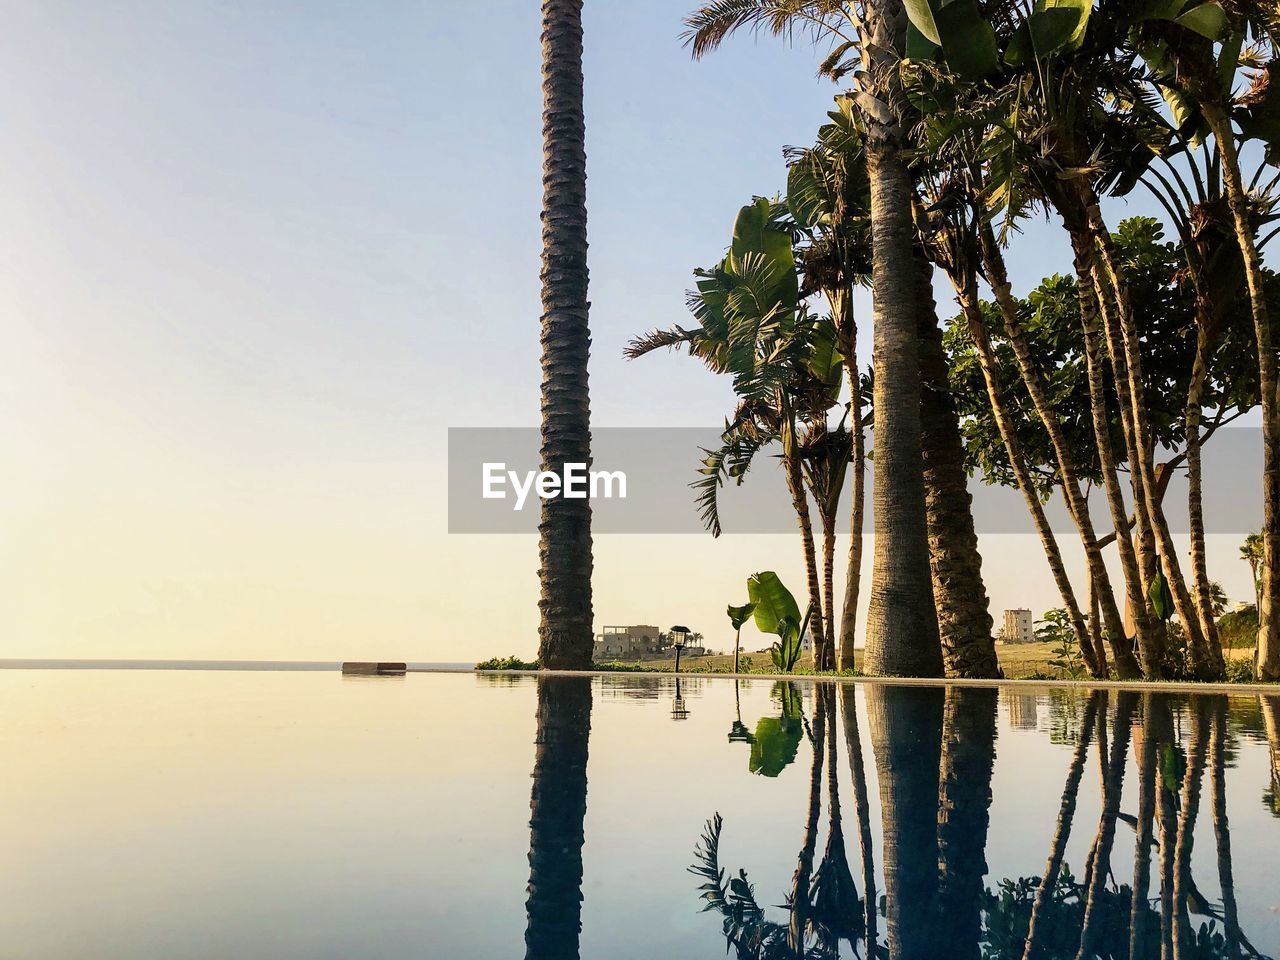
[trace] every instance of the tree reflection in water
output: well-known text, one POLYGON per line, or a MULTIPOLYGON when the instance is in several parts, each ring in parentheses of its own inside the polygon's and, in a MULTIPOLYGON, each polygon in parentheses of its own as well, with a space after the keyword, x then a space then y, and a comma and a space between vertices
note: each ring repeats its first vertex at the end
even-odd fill
POLYGON ((532 778, 527 923, 525 938, 527 960, 575 960, 579 955, 582 897, 584 822, 586 807, 588 746, 592 697, 590 677, 539 678, 535 763, 532 778))
MULTIPOLYGON (((817 684, 812 717, 802 717, 812 750, 803 835, 785 907, 785 922, 768 918, 745 871, 727 871, 720 857, 721 817, 709 820, 690 870, 700 878, 705 909, 719 915, 730 952, 740 960, 835 959, 843 954, 894 960, 944 957, 962 960, 1079 960, 1110 958, 1177 960, 1262 957, 1239 925, 1224 774, 1232 748, 1226 696, 1196 696, 1178 704, 1165 694, 1095 691, 1070 708, 1069 732, 1075 740, 1042 876, 984 880, 996 738, 997 689, 817 684), (864 695, 881 799, 881 853, 885 888, 879 910, 855 690, 864 695), (1099 819, 1078 878, 1065 859, 1090 753, 1097 757, 1099 819), (856 882, 846 852, 838 774, 837 696, 849 758, 862 868, 856 882), (1194 840, 1202 810, 1211 821, 1216 858, 1194 861, 1200 870, 1216 868, 1222 903, 1211 903, 1198 891, 1193 870, 1194 840), (1132 882, 1122 884, 1114 857, 1117 831, 1135 832, 1132 882), (1136 769, 1136 815, 1124 812, 1125 775, 1132 750, 1136 769), (827 841, 820 862, 814 867, 824 785, 827 805, 827 841), (1185 720, 1185 738, 1176 731, 1178 718, 1185 720)), ((1262 697, 1273 761, 1280 751, 1277 700, 1262 697)))

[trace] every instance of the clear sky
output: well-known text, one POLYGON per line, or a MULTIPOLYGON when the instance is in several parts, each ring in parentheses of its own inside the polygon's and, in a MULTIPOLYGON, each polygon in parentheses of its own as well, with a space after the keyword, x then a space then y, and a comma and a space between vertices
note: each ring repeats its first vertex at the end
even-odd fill
MULTIPOLYGON (((536 650, 536 543, 532 537, 451 537, 445 531, 445 437, 448 426, 536 426, 538 405, 540 130, 538 3, 490 2, 480 19, 462 2, 46 2, 13 6, 0 33, 0 332, 0 656, 234 657, 460 660, 536 650)), ((684 1, 587 0, 586 45, 594 422, 599 425, 716 425, 731 406, 729 387, 683 356, 622 362, 621 346, 640 329, 682 321, 690 270, 720 257, 737 207, 784 184, 783 145, 809 143, 835 90, 815 77, 813 49, 743 36, 699 64, 678 43, 684 1)), ((744 577, 770 567, 801 587, 796 537, 599 537, 597 543, 596 623, 683 622, 725 644, 724 604, 745 600, 744 577)), ((1038 546, 1029 537, 984 538, 992 607, 1057 604, 1038 546)), ((1058 231, 1034 223, 1011 255, 1019 291, 1070 263, 1058 231)), ((1236 598, 1249 595, 1247 567, 1233 558, 1238 536, 1214 541, 1213 572, 1236 598)))

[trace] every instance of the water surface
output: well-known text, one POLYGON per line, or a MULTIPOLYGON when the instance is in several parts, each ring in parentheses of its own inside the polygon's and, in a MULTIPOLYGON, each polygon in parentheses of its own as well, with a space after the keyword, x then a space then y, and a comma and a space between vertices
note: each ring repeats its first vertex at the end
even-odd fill
POLYGON ((13 958, 553 958, 886 957, 1023 957, 1045 957, 1235 957, 1280 955, 1280 698, 1253 695, 1196 697, 1073 690, 915 687, 703 678, 550 678, 416 674, 394 678, 345 678, 333 671, 182 671, 0 670, 0 747, 6 757, 0 835, 0 957, 13 958))

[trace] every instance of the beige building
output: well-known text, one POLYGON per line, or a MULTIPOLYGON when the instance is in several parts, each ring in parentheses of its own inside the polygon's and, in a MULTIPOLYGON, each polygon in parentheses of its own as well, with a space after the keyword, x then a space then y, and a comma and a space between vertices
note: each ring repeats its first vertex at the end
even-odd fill
POLYGON ((1030 610, 1026 608, 1006 609, 1003 616, 1003 626, 1000 633, 1000 641, 1007 644, 1030 643, 1034 641, 1033 617, 1030 610))
POLYGON ((597 635, 593 648, 593 660, 600 661, 640 659, 657 654, 660 629, 655 625, 633 625, 631 626, 603 626, 601 634, 597 635))

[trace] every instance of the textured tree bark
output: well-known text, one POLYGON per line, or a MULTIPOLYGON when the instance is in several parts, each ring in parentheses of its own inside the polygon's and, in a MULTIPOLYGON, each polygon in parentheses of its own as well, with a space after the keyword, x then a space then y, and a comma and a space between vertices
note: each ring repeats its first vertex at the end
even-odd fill
MULTIPOLYGON (((1141 455, 1131 469, 1140 474, 1142 492, 1164 571, 1177 611, 1187 635, 1195 672, 1202 679, 1218 679, 1222 674, 1221 651, 1208 649, 1196 609, 1188 592, 1168 526, 1158 499, 1158 488, 1153 465, 1154 443, 1150 435, 1148 414, 1144 396, 1139 340, 1126 290, 1112 254, 1110 236, 1091 185, 1084 183, 1080 188, 1089 225, 1097 251, 1097 261, 1115 299, 1120 341, 1128 373, 1128 391, 1131 404, 1134 444, 1141 455)), ((1109 312, 1104 296, 1100 302, 1105 320, 1109 312)))
POLYGON ((1133 617, 1143 673, 1149 679, 1164 678, 1163 653, 1157 642, 1157 635, 1147 608, 1147 584, 1143 581, 1128 527, 1128 515, 1119 481, 1103 382, 1102 337, 1097 313, 1088 248, 1082 246, 1082 238, 1073 235, 1078 293, 1093 425, 1104 489, 1112 519, 1128 604, 1133 617))
POLYGON ((538 680, 537 736, 531 805, 528 897, 527 901, 526 960, 577 960, 581 927, 583 826, 586 809, 588 745, 592 694, 589 677, 549 677, 538 680))
POLYGON ((1082 494, 1072 457, 1056 413, 1048 397, 1040 375, 1033 362, 1030 348, 1023 330, 1003 259, 989 225, 983 225, 980 236, 982 260, 1022 376, 1038 415, 1050 439, 1058 465, 1062 488, 1069 512, 1079 532, 1085 552, 1089 574, 1095 585, 1111 650, 1111 659, 1120 680, 1140 677, 1140 667, 1126 641, 1123 620, 1117 605, 1086 502, 1082 494))
POLYGON ((1159 757, 1159 739, 1153 733, 1152 725, 1155 707, 1153 701, 1156 695, 1143 693, 1143 724, 1135 736, 1139 778, 1139 792, 1137 814, 1134 874, 1130 907, 1130 927, 1129 956, 1137 958, 1146 956, 1146 940, 1147 926, 1143 919, 1147 910, 1150 885, 1152 851, 1154 847, 1155 796, 1159 757))
POLYGON ((1264 555, 1256 662, 1257 679, 1268 681, 1280 680, 1280 614, 1275 607, 1280 601, 1280 411, 1278 407, 1276 357, 1263 283, 1262 266, 1250 223, 1249 199, 1244 190, 1234 136, 1229 119, 1219 105, 1206 101, 1202 108, 1219 148, 1223 178, 1237 238, 1243 258, 1259 359, 1259 386, 1261 398, 1263 445, 1263 537, 1264 555))
POLYGON ((1221 649, 1221 643, 1212 606, 1207 565, 1202 484, 1201 431, 1203 394, 1208 377, 1208 368, 1213 349, 1208 307, 1197 294, 1197 344, 1185 410, 1186 436, 1185 446, 1188 478, 1188 503, 1190 554, 1193 582, 1193 596, 1206 642, 1213 648, 1221 649))
POLYGON ((824 657, 819 669, 836 669, 836 649, 834 602, 834 561, 836 541, 834 525, 836 517, 828 516, 824 510, 821 517, 823 544, 823 571, 822 576, 824 628, 827 636, 824 646, 824 657))
POLYGON ((959 303, 966 318, 967 328, 975 347, 994 417, 1011 464, 1015 479, 1030 512, 1062 601, 1072 625, 1081 653, 1092 676, 1101 678, 1106 676, 1092 643, 1091 633, 1085 622, 1068 576, 1057 542, 1031 478, 1013 425, 1007 410, 1002 386, 988 331, 979 305, 975 278, 971 275, 965 277, 952 277, 959 303))
POLYGON ((869 723, 878 776, 882 815, 882 851, 884 883, 884 915, 889 954, 895 960, 921 960, 937 958, 934 942, 938 872, 937 815, 943 707, 942 688, 865 685, 869 723))
MULTIPOLYGON (((825 749, 826 710, 815 708, 812 725, 812 757, 808 799, 802 847, 798 856, 791 888, 788 945, 797 957, 805 955, 806 934, 810 912, 810 889, 817 835, 817 828, 821 802, 822 774, 825 749)), ((819 701, 815 695, 815 705, 819 701)))
POLYGON ((1175 845, 1173 894, 1174 898, 1173 931, 1174 959, 1178 960, 1191 955, 1193 931, 1190 920, 1188 906, 1191 883, 1191 861, 1195 826, 1198 815, 1205 764, 1208 733, 1208 719, 1204 697, 1193 697, 1188 708, 1191 723, 1186 759, 1186 769, 1181 790, 1175 845))
POLYGON ((1092 741, 1097 717, 1105 707, 1104 693, 1094 690, 1087 702, 1078 738, 1069 767, 1049 856, 1033 900, 1022 960, 1036 960, 1043 952, 1039 950, 1038 921, 1058 882, 1067 843, 1069 839, 1085 764, 1092 741))
POLYGON ((1238 956, 1243 938, 1239 922, 1238 905, 1235 892, 1230 833, 1226 802, 1226 785, 1225 780, 1228 701, 1226 696, 1214 696, 1213 700, 1210 751, 1210 777, 1211 799, 1219 882, 1222 893, 1224 931, 1230 956, 1238 956))
POLYGON ((930 576, 920 436, 920 384, 913 261, 912 184, 904 153, 904 129, 898 112, 903 96, 898 68, 905 45, 907 19, 901 0, 875 0, 866 4, 862 41, 863 68, 856 99, 865 123, 867 165, 871 188, 875 394, 874 459, 875 542, 865 661, 867 673, 906 676, 941 676, 943 668, 930 576))
POLYGON ((1002 676, 997 658, 987 592, 985 587, 964 462, 964 449, 957 415, 950 391, 948 369, 931 281, 932 269, 921 249, 916 247, 919 355, 921 379, 921 438, 931 574, 940 641, 947 677, 997 678, 1002 676))
POLYGON ((994 688, 948 687, 945 694, 938 808, 938 862, 939 866, 938 921, 934 936, 935 956, 946 956, 964 960, 978 960, 981 956, 983 878, 987 871, 985 856, 992 798, 991 784, 994 767, 998 689, 994 688))
MULTIPOLYGON (((878 943, 876 877, 873 840, 869 810, 869 798, 857 714, 855 685, 842 683, 839 688, 843 722, 852 780, 855 811, 859 832, 860 855, 863 883, 864 922, 866 943, 872 945, 878 943)), ((873 951, 869 948, 866 955, 871 956, 873 951)))
POLYGON ((850 384, 851 394, 849 419, 853 442, 852 461, 852 500, 848 562, 840 630, 837 666, 842 672, 855 670, 856 630, 863 550, 862 534, 865 510, 865 437, 862 425, 862 412, 856 344, 856 321, 851 290, 841 290, 831 303, 837 327, 846 374, 850 384))
MULTIPOLYGON (((586 182, 582 60, 582 0, 544 0, 542 8, 543 165, 541 368, 541 469, 562 475, 565 463, 590 464, 589 356, 586 182)), ((543 498, 539 528, 540 586, 540 661, 543 668, 590 669, 593 641, 591 508, 589 499, 543 498)))
POLYGON ((1086 901, 1077 960, 1085 960, 1094 956, 1098 930, 1098 915, 1104 908, 1101 901, 1110 867, 1110 857, 1115 835, 1131 732, 1131 724, 1138 695, 1131 691, 1123 690, 1118 693, 1113 745, 1103 781, 1103 806, 1097 837, 1095 841, 1091 875, 1088 879, 1086 901))
POLYGON ((802 467, 797 456, 793 453, 784 452, 783 457, 786 476, 801 534, 809 597, 812 608, 810 627, 813 640, 814 665, 821 669, 827 655, 827 646, 822 613, 823 608, 815 541, 807 496, 805 492, 802 467))

